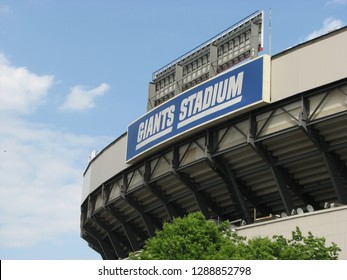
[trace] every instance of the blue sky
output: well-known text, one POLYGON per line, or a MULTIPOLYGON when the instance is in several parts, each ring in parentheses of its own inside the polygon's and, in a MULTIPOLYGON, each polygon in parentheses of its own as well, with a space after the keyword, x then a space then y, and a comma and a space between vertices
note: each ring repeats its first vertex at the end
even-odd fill
POLYGON ((87 165, 87 159, 92 150, 100 150, 127 130, 127 125, 145 113, 148 83, 153 72, 257 10, 265 10, 265 53, 269 53, 268 40, 268 22, 269 8, 272 8, 272 55, 319 35, 347 24, 347 0, 240 1, 226 0, 205 1, 173 0, 124 1, 108 0, 57 0, 0 0, 0 236, 0 259, 101 259, 80 237, 79 221, 83 173, 87 165))

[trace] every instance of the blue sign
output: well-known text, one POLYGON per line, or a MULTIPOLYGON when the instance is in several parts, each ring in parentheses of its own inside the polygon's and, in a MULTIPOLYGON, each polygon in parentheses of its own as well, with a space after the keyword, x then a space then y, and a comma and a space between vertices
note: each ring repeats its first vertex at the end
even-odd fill
POLYGON ((263 100, 263 57, 257 59, 232 70, 217 76, 173 98, 152 110, 128 126, 126 161, 129 161, 151 149, 186 132, 228 115, 242 108, 263 100))

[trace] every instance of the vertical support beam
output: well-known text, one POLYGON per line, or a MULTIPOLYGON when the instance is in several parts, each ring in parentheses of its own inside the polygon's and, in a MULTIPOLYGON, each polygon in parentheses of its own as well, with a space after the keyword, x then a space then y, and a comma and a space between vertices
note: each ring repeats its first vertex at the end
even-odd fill
POLYGON ((148 111, 154 108, 155 107, 155 103, 154 103, 156 95, 156 87, 155 83, 151 82, 150 81, 148 88, 148 96, 147 111, 148 111))
POLYGON ((206 141, 207 141, 206 146, 206 153, 205 151, 206 158, 211 159, 213 154, 218 151, 218 136, 217 131, 215 131, 207 130, 206 141))
POLYGON ((196 190, 196 186, 195 185, 187 175, 177 171, 178 170, 172 169, 172 174, 180 181, 190 190, 199 209, 204 215, 208 220, 210 217, 210 212, 208 208, 206 200, 204 196, 196 190))
POLYGON ((177 95, 182 92, 183 78, 183 66, 177 63, 175 66, 175 95, 177 95))
MULTIPOLYGON (((114 251, 118 256, 120 258, 125 258, 126 256, 123 251, 123 246, 122 248, 121 242, 117 237, 115 233, 113 233, 107 225, 98 217, 94 215, 95 216, 92 216, 93 223, 94 221, 97 225, 105 230, 110 241, 112 245, 114 251)), ((129 247, 128 245, 123 242, 122 243, 123 243, 125 247, 129 247)), ((105 245, 107 245, 106 242, 105 245)))
POLYGON ((98 241, 102 253, 101 254, 104 260, 111 260, 115 259, 113 254, 112 253, 112 252, 106 244, 106 243, 102 241, 98 241))
POLYGON ((104 260, 113 260, 117 258, 118 257, 119 259, 119 255, 115 252, 112 251, 110 247, 96 231, 91 227, 86 225, 86 228, 89 235, 96 240, 99 245, 98 247, 101 249, 100 252, 101 255, 104 260))
POLYGON ((289 186, 292 186, 293 191, 304 201, 302 202, 307 202, 306 198, 301 194, 299 189, 295 182, 292 179, 290 175, 289 175, 278 166, 276 166, 276 160, 262 145, 251 140, 250 145, 255 151, 269 167, 278 190, 287 213, 289 215, 294 207, 293 199, 289 191, 289 186))
POLYGON ((194 198, 197 203, 200 210, 204 215, 206 218, 207 219, 211 218, 211 215, 206 202, 205 199, 202 194, 195 191, 193 193, 194 198))
POLYGON ((145 161, 145 173, 143 177, 143 185, 154 195, 163 203, 163 205, 172 221, 173 217, 180 216, 184 216, 184 211, 177 206, 172 203, 169 203, 167 195, 163 192, 156 186, 152 183, 149 183, 149 182, 151 175, 151 169, 149 161, 145 161))
POLYGON ((87 219, 91 217, 94 207, 94 205, 92 204, 95 204, 91 201, 91 197, 89 194, 88 198, 87 211, 87 219))
POLYGON ((122 188, 120 196, 130 205, 136 210, 138 211, 142 218, 144 222, 147 231, 150 237, 154 237, 156 228, 154 224, 159 228, 160 228, 159 222, 154 219, 152 219, 148 213, 146 213, 145 209, 130 195, 126 195, 126 191, 128 187, 128 185, 126 173, 123 173, 123 177, 122 188))
MULTIPOLYGON (((220 156, 214 156, 214 154, 218 149, 218 144, 220 140, 216 131, 212 131, 208 130, 207 132, 206 159, 207 163, 210 167, 213 170, 222 178, 225 183, 227 187, 228 191, 233 198, 233 194, 234 195, 232 190, 234 185, 239 192, 239 196, 244 202, 244 198, 251 203, 253 207, 258 209, 265 214, 270 214, 272 211, 272 209, 263 205, 259 203, 259 198, 249 190, 247 186, 240 182, 236 177, 231 169, 224 161, 220 156), (224 164, 224 168, 222 167, 224 164)), ((244 219, 249 223, 247 219, 251 220, 250 218, 246 218, 247 215, 244 215, 244 219)), ((248 208, 246 213, 249 211, 248 208)))
POLYGON ((151 185, 148 181, 144 180, 143 185, 148 189, 161 201, 169 216, 172 221, 173 217, 180 216, 184 216, 184 214, 182 210, 180 209, 175 205, 175 206, 168 202, 168 199, 164 193, 163 193, 156 187, 152 184, 151 185))
POLYGON ((150 218, 148 214, 144 213, 141 214, 141 215, 146 227, 147 231, 147 232, 151 238, 152 237, 155 236, 156 227, 155 227, 153 222, 151 218, 150 218))
POLYGON ((329 145, 321 135, 312 126, 308 125, 308 121, 309 107, 308 100, 302 94, 301 98, 302 104, 302 111, 299 117, 299 124, 302 130, 309 139, 321 153, 322 156, 337 197, 339 202, 343 204, 347 204, 347 194, 344 188, 344 184, 343 180, 347 181, 347 169, 345 163, 336 155, 328 151, 329 145))
POLYGON ((134 232, 131 227, 131 226, 126 223, 123 223, 122 225, 123 229, 126 234, 127 238, 128 239, 133 251, 137 251, 141 249, 141 247, 136 237, 134 232))
POLYGON ((280 196, 284 205, 287 215, 290 215, 292 210, 294 209, 294 204, 288 187, 285 180, 278 169, 274 167, 271 166, 270 169, 273 177, 275 181, 279 191, 280 196))
POLYGON ((177 169, 179 165, 179 152, 177 147, 175 146, 173 149, 172 173, 178 180, 179 180, 191 191, 194 198, 200 210, 208 220, 212 217, 211 216, 209 208, 211 208, 218 215, 220 215, 220 211, 217 206, 206 198, 205 195, 200 192, 197 191, 198 186, 189 176, 189 175, 179 172, 177 169))
POLYGON ((161 227, 159 222, 154 219, 147 213, 146 213, 144 208, 130 196, 129 195, 121 194, 121 197, 130 205, 136 210, 138 211, 142 218, 144 222, 146 229, 147 232, 150 237, 152 237, 155 235, 156 227, 159 228, 161 227), (156 225, 156 226, 154 225, 155 223, 156 225))
POLYGON ((132 226, 126 222, 123 216, 114 209, 112 208, 106 207, 108 208, 105 208, 109 213, 121 223, 124 231, 131 246, 133 251, 136 251, 140 249, 141 247, 136 237, 136 235, 140 237, 141 237, 139 232, 136 232, 132 226))
POLYGON ((223 180, 226 185, 228 192, 230 195, 233 202, 245 221, 248 223, 252 223, 251 216, 244 197, 240 190, 240 187, 232 171, 229 166, 225 163, 223 159, 219 157, 212 160, 206 159, 208 164, 223 180))
POLYGON ((110 192, 110 189, 103 185, 102 190, 102 195, 104 207, 102 208, 109 213, 119 221, 122 225, 124 231, 131 246, 133 251, 136 251, 140 249, 140 246, 133 230, 125 221, 124 217, 120 216, 122 215, 116 215, 118 214, 115 210, 111 208, 106 206, 106 204, 108 200, 110 192))
POLYGON ((116 253, 120 259, 124 259, 126 256, 120 243, 117 237, 112 232, 108 232, 108 237, 116 253))
POLYGON ((99 243, 95 238, 85 231, 82 235, 82 238, 88 242, 88 245, 98 253, 100 254, 103 260, 106 260, 107 258, 105 254, 103 252, 99 243))
POLYGON ((346 204, 347 204, 347 194, 345 190, 344 189, 344 184, 342 178, 339 173, 333 158, 329 153, 323 151, 322 155, 330 177, 336 194, 338 199, 339 203, 346 204))
POLYGON ((255 118, 253 114, 250 114, 249 123, 250 121, 250 128, 247 141, 248 143, 258 155, 270 168, 271 172, 276 184, 284 206, 287 214, 291 213, 292 209, 294 209, 294 205, 292 197, 289 191, 291 189, 304 203, 314 205, 312 206, 317 207, 317 203, 312 198, 307 195, 302 194, 300 190, 300 186, 296 183, 292 176, 289 174, 282 168, 276 164, 277 160, 269 151, 258 142, 255 141, 257 133, 257 126, 255 118))
POLYGON ((209 78, 210 78, 214 77, 217 73, 218 59, 218 47, 215 45, 211 44, 210 47, 210 61, 209 78))
POLYGON ((252 59, 257 57, 258 55, 258 44, 259 44, 258 40, 259 34, 258 35, 259 29, 259 28, 257 24, 253 22, 251 24, 251 35, 250 39, 251 51, 251 57, 252 59))

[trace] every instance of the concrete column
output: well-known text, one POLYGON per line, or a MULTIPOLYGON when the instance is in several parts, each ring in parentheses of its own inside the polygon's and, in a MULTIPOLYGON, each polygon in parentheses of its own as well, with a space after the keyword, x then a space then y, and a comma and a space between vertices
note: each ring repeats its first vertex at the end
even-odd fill
POLYGON ((175 76, 175 95, 176 95, 182 92, 183 76, 183 66, 179 64, 176 64, 175 69, 176 69, 175 76))
POLYGON ((147 111, 149 111, 155 107, 154 104, 156 93, 156 88, 155 83, 151 82, 150 81, 148 88, 148 96, 147 111))
POLYGON ((251 32, 250 43, 251 57, 252 59, 257 57, 258 55, 258 25, 254 23, 251 23, 251 32))
POLYGON ((211 43, 210 48, 210 65, 209 74, 209 78, 213 77, 217 74, 217 70, 218 60, 217 62, 218 56, 218 47, 216 45, 212 45, 211 43))

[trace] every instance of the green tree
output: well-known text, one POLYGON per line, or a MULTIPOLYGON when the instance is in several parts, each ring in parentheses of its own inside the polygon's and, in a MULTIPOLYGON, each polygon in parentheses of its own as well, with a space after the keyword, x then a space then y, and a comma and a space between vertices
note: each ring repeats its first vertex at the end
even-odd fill
POLYGON ((324 238, 314 237, 310 231, 307 237, 303 236, 299 228, 292 232, 292 238, 288 240, 282 236, 275 236, 271 239, 267 237, 256 237, 248 240, 244 237, 240 236, 234 232, 230 231, 230 226, 228 222, 224 222, 217 225, 212 221, 207 221, 201 212, 196 212, 188 215, 182 218, 175 218, 172 223, 164 223, 162 230, 156 232, 156 235, 146 241, 143 249, 137 254, 130 254, 130 259, 154 260, 192 260, 223 259, 269 260, 284 259, 291 260, 308 259, 312 260, 325 259, 337 259, 340 250, 336 244, 332 243, 332 245, 327 247, 324 238))
MULTIPOLYGON (((172 223, 164 223, 162 230, 156 232, 156 236, 147 240, 143 249, 138 256, 139 259, 187 259, 209 259, 219 251, 226 240, 222 233, 222 228, 215 225, 215 223, 211 221, 206 221, 205 217, 199 212, 195 212, 183 218, 175 218, 172 223)), ((130 258, 136 258, 133 254, 130 258)))
POLYGON ((338 259, 338 253, 342 250, 333 242, 332 245, 327 247, 325 243, 326 242, 325 238, 321 237, 316 237, 310 232, 308 232, 308 236, 304 236, 297 226, 296 231, 292 232, 292 237, 290 240, 286 240, 283 236, 274 236, 274 243, 277 247, 277 258, 280 259, 293 260, 297 259, 304 260, 334 260, 338 259))

